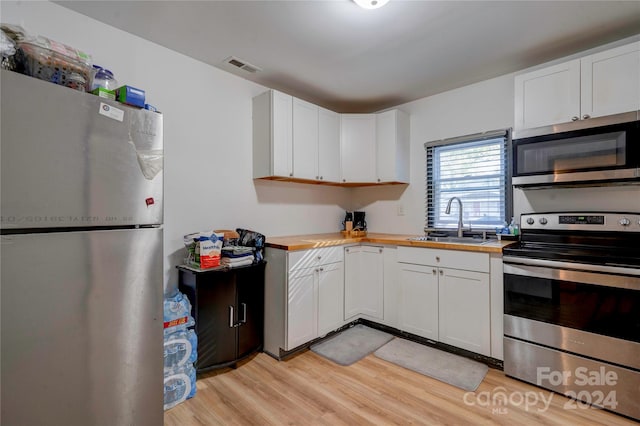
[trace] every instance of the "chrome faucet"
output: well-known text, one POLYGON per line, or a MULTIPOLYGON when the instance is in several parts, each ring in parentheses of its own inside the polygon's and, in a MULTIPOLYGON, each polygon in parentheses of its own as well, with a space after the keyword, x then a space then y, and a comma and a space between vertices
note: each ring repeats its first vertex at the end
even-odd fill
POLYGON ((463 237, 463 208, 461 200, 457 197, 453 197, 449 199, 445 212, 445 214, 450 214, 451 210, 451 205, 454 200, 457 200, 459 206, 459 210, 457 235, 459 238, 463 237))

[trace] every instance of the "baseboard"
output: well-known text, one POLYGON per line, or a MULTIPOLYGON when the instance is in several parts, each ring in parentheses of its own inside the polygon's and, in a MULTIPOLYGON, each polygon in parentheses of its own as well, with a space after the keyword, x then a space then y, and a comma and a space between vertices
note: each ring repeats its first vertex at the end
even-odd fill
POLYGON ((395 336, 428 346, 483 363, 489 367, 502 371, 504 367, 502 360, 497 359, 483 355, 470 351, 419 336, 388 326, 365 319, 360 318, 353 323, 358 323, 386 332, 395 336))
POLYGON ((421 344, 428 346, 483 363, 489 367, 503 371, 503 361, 453 346, 408 333, 393 327, 387 326, 367 319, 359 318, 321 337, 315 339, 300 346, 288 351, 280 350, 277 356, 267 352, 266 353, 279 361, 283 361, 292 357, 307 349, 312 345, 328 338, 342 331, 358 324, 362 324, 396 336, 402 338, 421 344))

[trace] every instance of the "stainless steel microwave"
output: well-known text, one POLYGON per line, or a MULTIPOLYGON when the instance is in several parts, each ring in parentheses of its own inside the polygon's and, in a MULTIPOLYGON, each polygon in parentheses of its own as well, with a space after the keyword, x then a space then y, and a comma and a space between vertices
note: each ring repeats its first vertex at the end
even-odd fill
POLYGON ((528 130, 514 133, 512 144, 512 184, 517 187, 534 187, 582 185, 603 185, 619 183, 640 183, 640 128, 639 111, 594 119, 582 120, 577 123, 528 130))

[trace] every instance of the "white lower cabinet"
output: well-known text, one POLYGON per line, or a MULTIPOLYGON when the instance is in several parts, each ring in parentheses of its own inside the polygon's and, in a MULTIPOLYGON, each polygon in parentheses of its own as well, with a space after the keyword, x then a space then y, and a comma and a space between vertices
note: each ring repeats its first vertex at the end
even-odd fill
POLYGON ((398 247, 400 299, 399 316, 401 330, 487 356, 491 356, 490 283, 490 263, 488 254, 471 252, 410 247, 398 247))
POLYGON ((317 305, 316 301, 317 285, 317 270, 313 268, 306 268, 300 270, 294 271, 289 274, 289 281, 287 299, 287 310, 288 314, 287 327, 287 339, 286 350, 292 349, 317 337, 317 305))
POLYGON ((412 334, 502 360, 502 256, 497 254, 401 246, 397 247, 383 247, 364 244, 346 247, 338 246, 290 252, 271 248, 266 249, 265 318, 264 351, 278 357, 283 351, 290 351, 359 318, 368 319, 412 334))
POLYGON ((400 289, 398 316, 399 320, 398 329, 429 339, 438 340, 438 285, 437 268, 422 265, 400 264, 399 270, 400 275, 398 281, 400 289))
POLYGON ((384 296, 384 251, 383 247, 362 245, 345 248, 345 278, 344 319, 348 320, 361 315, 369 318, 382 320, 384 317, 383 312, 384 306, 383 302, 384 296))
POLYGON ((290 252, 269 247, 265 252, 267 263, 265 278, 265 312, 264 351, 278 358, 281 350, 289 351, 344 325, 343 317, 344 279, 344 249, 340 246, 290 252))
POLYGON ((490 356, 491 349, 490 328, 490 307, 489 274, 477 272, 442 268, 438 270, 439 341, 477 353, 490 356))
POLYGON ((290 350, 340 327, 343 323, 343 307, 344 273, 343 262, 323 264, 313 268, 306 268, 294 271, 289 274, 287 337, 286 350, 290 350))
POLYGON ((317 331, 318 336, 322 336, 331 331, 335 330, 343 325, 344 299, 344 262, 339 262, 321 266, 318 275, 318 309, 317 316, 318 320, 317 331))

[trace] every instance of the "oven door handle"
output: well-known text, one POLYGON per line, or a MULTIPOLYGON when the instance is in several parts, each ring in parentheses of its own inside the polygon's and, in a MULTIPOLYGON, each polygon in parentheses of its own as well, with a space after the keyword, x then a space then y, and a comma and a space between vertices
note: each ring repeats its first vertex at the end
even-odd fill
POLYGON ((640 269, 636 269, 627 267, 605 265, 589 264, 556 261, 543 259, 527 258, 512 256, 503 256, 503 262, 506 263, 545 267, 561 269, 584 271, 613 274, 640 276, 640 269))
MULTIPOLYGON (((578 270, 562 269, 546 266, 542 267, 523 264, 515 264, 504 262, 503 269, 504 274, 518 275, 522 276, 545 279, 573 282, 625 289, 640 291, 640 277, 629 276, 613 274, 608 274, 588 272, 578 270)), ((525 259, 527 261, 536 259, 525 259)))

